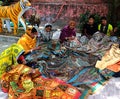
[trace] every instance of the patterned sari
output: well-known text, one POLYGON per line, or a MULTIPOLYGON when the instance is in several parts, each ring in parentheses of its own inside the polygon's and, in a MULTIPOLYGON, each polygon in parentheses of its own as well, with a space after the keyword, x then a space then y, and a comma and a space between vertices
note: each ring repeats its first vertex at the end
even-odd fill
POLYGON ((10 69, 12 65, 14 65, 18 64, 17 61, 18 57, 25 51, 23 49, 20 45, 16 44, 12 44, 12 45, 3 51, 0 55, 0 79, 2 75, 2 74, 10 69))

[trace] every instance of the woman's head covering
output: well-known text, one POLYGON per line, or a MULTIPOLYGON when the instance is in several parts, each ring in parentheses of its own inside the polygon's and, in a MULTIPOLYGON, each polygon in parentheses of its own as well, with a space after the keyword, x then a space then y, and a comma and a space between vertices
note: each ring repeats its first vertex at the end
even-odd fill
POLYGON ((46 28, 47 27, 51 27, 52 29, 52 24, 48 23, 46 23, 44 27, 46 28))
POLYGON ((33 27, 34 26, 28 25, 30 26, 27 26, 26 32, 29 36, 30 35, 31 31, 33 27))
POLYGON ((74 20, 70 20, 68 24, 71 25, 72 24, 76 25, 76 22, 74 20))
POLYGON ((38 32, 36 28, 35 27, 30 25, 30 26, 27 27, 26 33, 29 35, 32 33, 34 33, 38 32))

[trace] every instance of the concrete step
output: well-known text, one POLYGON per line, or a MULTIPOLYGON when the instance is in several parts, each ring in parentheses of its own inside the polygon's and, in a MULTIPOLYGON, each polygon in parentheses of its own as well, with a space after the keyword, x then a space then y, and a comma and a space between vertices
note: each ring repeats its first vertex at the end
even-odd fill
POLYGON ((0 42, 11 42, 12 43, 17 42, 20 37, 10 36, 0 35, 0 42))
POLYGON ((20 37, 10 36, 0 35, 0 53, 10 46, 12 44, 17 42, 19 38, 20 37))

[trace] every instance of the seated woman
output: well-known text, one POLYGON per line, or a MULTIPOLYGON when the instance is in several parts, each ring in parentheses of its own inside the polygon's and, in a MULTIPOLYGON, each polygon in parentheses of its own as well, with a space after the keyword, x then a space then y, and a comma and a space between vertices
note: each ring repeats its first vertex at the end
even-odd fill
POLYGON ((61 43, 63 43, 65 41, 70 41, 74 39, 75 39, 76 35, 75 26, 76 26, 76 22, 72 20, 71 20, 68 25, 65 26, 61 31, 60 38, 59 38, 61 43))
POLYGON ((95 20, 94 16, 90 16, 88 20, 88 23, 85 24, 83 28, 83 34, 89 38, 91 38, 94 33, 98 31, 98 27, 96 23, 95 24, 95 20))
POLYGON ((18 58, 21 57, 21 55, 23 55, 24 51, 23 47, 21 45, 17 44, 12 44, 12 45, 3 51, 0 55, 0 79, 2 75, 2 74, 7 71, 9 71, 12 67, 12 65, 14 65, 18 64, 18 59, 19 61, 20 62, 24 64, 26 64, 26 62, 24 58, 24 57, 22 56, 23 58, 21 59, 18 58))
POLYGON ((19 39, 17 43, 21 45, 24 49, 25 50, 25 54, 26 54, 33 51, 41 49, 41 47, 39 46, 36 47, 36 38, 38 34, 37 30, 33 27, 32 26, 28 26, 30 27, 27 27, 26 33, 19 39))
POLYGON ((101 17, 101 24, 98 25, 98 30, 102 33, 106 34, 108 36, 112 36, 113 34, 113 26, 110 24, 109 23, 106 17, 102 16, 104 17, 101 17))
POLYGON ((40 30, 40 41, 46 42, 51 40, 53 35, 52 28, 52 24, 48 23, 46 23, 44 29, 42 30, 40 30))

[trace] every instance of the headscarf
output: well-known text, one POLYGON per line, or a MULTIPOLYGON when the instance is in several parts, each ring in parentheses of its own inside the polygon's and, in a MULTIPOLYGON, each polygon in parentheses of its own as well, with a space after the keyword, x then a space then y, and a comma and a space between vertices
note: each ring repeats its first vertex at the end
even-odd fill
POLYGON ((12 45, 3 51, 0 55, 0 79, 2 75, 2 74, 7 71, 8 68, 12 66, 10 65, 16 65, 17 63, 18 65, 17 60, 21 54, 23 54, 24 51, 22 46, 17 44, 12 44, 12 45))
POLYGON ((32 38, 29 36, 33 27, 32 26, 28 26, 30 27, 27 27, 26 33, 19 39, 17 43, 19 44, 24 48, 25 52, 26 53, 27 53, 32 49, 36 47, 36 38, 32 38))
POLYGON ((47 26, 51 26, 52 28, 52 24, 50 23, 46 23, 44 27, 45 29, 47 26))
POLYGON ((29 25, 31 26, 27 26, 26 32, 29 36, 31 33, 31 29, 32 31, 33 26, 29 25))
POLYGON ((48 32, 46 30, 47 27, 51 27, 52 29, 52 24, 48 23, 46 23, 43 30, 40 31, 40 33, 42 41, 46 42, 44 41, 50 41, 52 39, 53 33, 52 31, 48 32))

